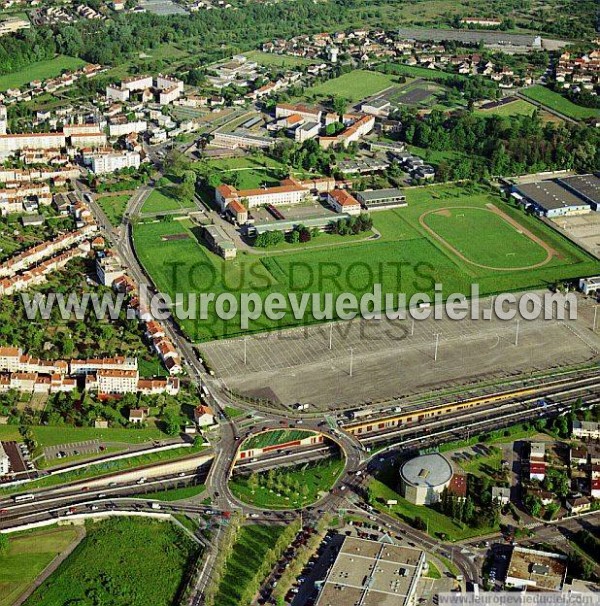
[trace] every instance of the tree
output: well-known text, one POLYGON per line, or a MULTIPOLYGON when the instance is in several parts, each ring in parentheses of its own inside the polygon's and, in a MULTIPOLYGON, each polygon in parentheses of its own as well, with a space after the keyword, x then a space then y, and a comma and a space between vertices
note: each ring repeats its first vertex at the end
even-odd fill
POLYGON ((164 414, 162 419, 165 425, 165 431, 168 435, 173 436, 177 436, 180 432, 180 425, 179 418, 177 414, 173 409, 168 409, 164 414))

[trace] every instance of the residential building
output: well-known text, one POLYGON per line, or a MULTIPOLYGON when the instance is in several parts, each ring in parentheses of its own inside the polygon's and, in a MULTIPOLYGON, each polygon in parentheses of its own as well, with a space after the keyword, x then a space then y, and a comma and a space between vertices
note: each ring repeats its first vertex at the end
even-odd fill
POLYGON ((114 282, 125 274, 125 268, 122 263, 120 258, 114 254, 100 255, 96 259, 96 272, 100 283, 106 286, 112 286, 114 282))
POLYGON ((239 200, 235 199, 227 204, 227 210, 238 225, 244 225, 248 220, 248 210, 239 200))
POLYGON ((361 211, 361 205, 350 193, 345 190, 339 189, 335 189, 327 193, 327 198, 329 203, 337 213, 346 213, 350 215, 358 215, 361 211))
POLYGON ((130 423, 137 424, 142 424, 148 416, 149 412, 148 408, 139 408, 137 409, 130 409, 128 419, 130 423))
POLYGON ((64 132, 50 132, 48 133, 38 133, 8 134, 0 135, 0 154, 9 154, 21 150, 31 149, 35 150, 40 149, 53 149, 65 147, 66 143, 66 137, 64 132))
POLYGON ((117 122, 109 124, 109 137, 119 137, 131 134, 132 133, 138 133, 145 132, 148 127, 146 121, 140 120, 132 122, 117 122))
POLYGON ((138 363, 137 358, 132 358, 120 356, 110 358, 74 359, 69 362, 70 374, 75 375, 80 375, 84 374, 95 373, 101 370, 124 370, 137 371, 138 367, 138 363))
POLYGON ((304 105, 300 104, 293 104, 281 103, 276 105, 275 114, 276 119, 283 118, 293 115, 298 115, 306 121, 320 123, 322 115, 322 110, 304 105))
POLYGON ((573 423, 572 436, 581 439, 589 439, 596 440, 600 439, 600 422, 592 421, 581 421, 574 418, 573 423))
POLYGON ((567 498, 566 503, 566 508, 572 516, 573 515, 583 513, 591 509, 591 501, 589 497, 583 496, 573 497, 567 498))
POLYGON ((320 123, 316 122, 312 122, 308 121, 298 126, 294 131, 294 137, 296 141, 301 143, 307 140, 312 139, 318 136, 320 131, 320 123))
POLYGON ((215 418, 214 413, 211 407, 204 405, 198 405, 194 410, 194 421, 199 428, 204 427, 211 426, 215 424, 215 418))
POLYGON ((86 153, 84 156, 84 162, 94 174, 104 174, 111 173, 124 168, 139 168, 141 161, 141 155, 137 152, 123 150, 119 152, 110 152, 86 153))
POLYGON ((101 395, 116 395, 128 393, 135 393, 137 389, 139 377, 137 370, 125 370, 101 369, 96 372, 98 387, 98 393, 101 395))

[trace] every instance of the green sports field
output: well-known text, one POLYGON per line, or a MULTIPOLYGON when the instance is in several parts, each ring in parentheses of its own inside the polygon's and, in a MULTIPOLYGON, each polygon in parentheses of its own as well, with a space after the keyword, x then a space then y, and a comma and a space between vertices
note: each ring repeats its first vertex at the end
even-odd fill
POLYGON ((243 53, 249 61, 253 61, 261 65, 268 67, 289 69, 290 68, 311 64, 311 60, 306 58, 289 55, 281 55, 254 50, 249 52, 243 53))
POLYGON ((549 108, 554 110, 574 119, 600 118, 600 110, 596 109, 583 107, 572 102, 558 93, 540 85, 536 85, 522 90, 522 94, 549 108))
POLYGON ((78 532, 75 527, 55 527, 12 535, 9 539, 8 551, 0 556, 0 606, 10 606, 15 603, 17 599, 56 557, 67 549, 77 538, 78 532))
POLYGON ((309 97, 317 97, 321 98, 333 95, 342 97, 353 103, 377 93, 393 85, 397 82, 397 78, 393 76, 381 73, 364 70, 354 70, 354 71, 344 74, 336 78, 330 79, 305 90, 304 96, 309 97))
MULTIPOLYGON (((235 260, 226 262, 210 252, 201 242, 198 231, 190 222, 138 224, 134 230, 135 243, 140 259, 160 290, 174 297, 176 293, 233 293, 239 301, 240 293, 257 293, 264 299, 269 293, 332 293, 333 297, 346 292, 359 296, 372 290, 374 284, 381 284, 383 294, 403 292, 409 297, 418 292, 433 294, 435 283, 442 283, 444 296, 457 292, 468 294, 472 283, 478 283, 482 295, 533 288, 545 288, 556 281, 600 273, 600 263, 539 220, 507 204, 498 195, 482 187, 435 186, 406 189, 408 207, 372 213, 374 227, 381 235, 376 240, 347 242, 344 237, 328 238, 325 247, 303 248, 301 244, 283 249, 252 254, 241 251, 235 260)), ((219 319, 210 305, 206 317, 198 320, 181 320, 183 330, 193 339, 199 341, 242 334, 238 315, 229 321, 219 319)), ((301 323, 289 311, 280 322, 262 317, 250 321, 249 331, 257 332, 314 322, 310 302, 301 323)))
POLYGON ((85 65, 85 61, 72 57, 60 55, 52 59, 38 62, 31 64, 25 69, 13 73, 0 76, 0 91, 4 91, 11 88, 20 88, 25 85, 34 80, 42 80, 55 77, 59 75, 66 70, 74 71, 85 65))

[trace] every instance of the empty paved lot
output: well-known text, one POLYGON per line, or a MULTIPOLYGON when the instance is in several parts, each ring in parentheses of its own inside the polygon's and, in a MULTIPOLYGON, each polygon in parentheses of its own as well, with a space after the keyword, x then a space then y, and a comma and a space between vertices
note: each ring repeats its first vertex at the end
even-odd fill
POLYGON ((279 403, 291 405, 297 402, 308 402, 321 409, 327 410, 439 388, 585 362, 597 358, 600 347, 600 328, 595 336, 591 331, 593 311, 588 302, 581 302, 578 321, 566 323, 553 320, 520 321, 518 345, 515 345, 517 322, 433 320, 415 322, 413 329, 411 321, 356 321, 334 324, 332 336, 332 348, 329 349, 330 327, 326 325, 268 333, 243 339, 236 339, 207 343, 200 348, 218 375, 231 390, 256 397, 267 396, 279 403), (435 360, 435 333, 439 333, 438 360, 435 360), (244 348, 248 359, 244 365, 244 348))

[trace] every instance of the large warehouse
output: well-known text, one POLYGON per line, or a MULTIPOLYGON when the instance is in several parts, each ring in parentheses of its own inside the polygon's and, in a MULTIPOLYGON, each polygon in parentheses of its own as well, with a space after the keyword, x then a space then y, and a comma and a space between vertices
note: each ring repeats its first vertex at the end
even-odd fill
POLYGON ((416 457, 404 463, 400 470, 400 486, 402 496, 412 503, 419 505, 428 505, 438 501, 442 492, 451 482, 453 474, 453 468, 447 459, 440 454, 435 453, 416 457))
POLYGON ((560 216, 580 214, 591 212, 592 208, 590 203, 555 181, 549 180, 544 180, 536 182, 518 185, 516 187, 517 191, 526 199, 528 203, 532 204, 538 214, 551 218, 560 216))
POLYGON ((419 582, 427 564, 424 552, 415 548, 403 547, 384 542, 379 542, 346 536, 340 550, 322 586, 316 606, 348 606, 356 604, 363 606, 415 606, 419 593, 419 582))

